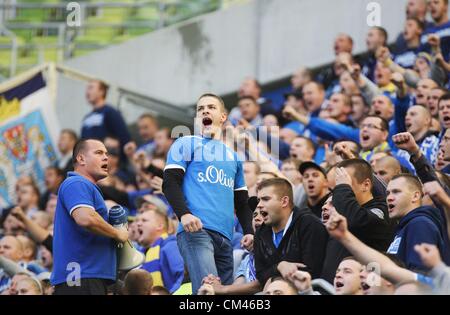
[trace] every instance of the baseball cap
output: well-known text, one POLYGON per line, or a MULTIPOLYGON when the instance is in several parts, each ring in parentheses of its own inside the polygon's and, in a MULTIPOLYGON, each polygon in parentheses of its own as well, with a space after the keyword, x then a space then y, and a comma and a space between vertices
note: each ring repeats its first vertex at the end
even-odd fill
POLYGON ((299 172, 303 175, 306 170, 312 168, 320 171, 325 177, 327 176, 325 171, 322 167, 315 163, 311 161, 306 161, 308 162, 303 162, 299 167, 299 172))
POLYGON ((145 195, 138 198, 137 199, 135 203, 137 209, 138 209, 145 203, 149 203, 155 206, 161 214, 167 215, 168 210, 168 206, 159 198, 153 195, 147 194, 149 195, 145 195))

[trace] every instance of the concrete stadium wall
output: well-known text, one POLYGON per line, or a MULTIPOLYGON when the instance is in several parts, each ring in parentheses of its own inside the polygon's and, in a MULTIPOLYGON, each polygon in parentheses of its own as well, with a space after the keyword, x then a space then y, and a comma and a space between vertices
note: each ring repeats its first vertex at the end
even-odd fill
MULTIPOLYGON (((192 105, 202 92, 211 91, 222 95, 232 93, 246 76, 256 76, 263 84, 285 78, 301 65, 315 67, 331 62, 334 56, 332 46, 333 40, 338 33, 343 32, 350 34, 355 39, 355 53, 363 52, 365 48, 365 36, 369 28, 366 21, 369 13, 366 9, 369 0, 256 0, 249 3, 199 17, 88 55, 67 61, 65 65, 105 79, 119 85, 158 99, 180 106, 192 105)), ((84 114, 91 111, 84 98, 84 82, 59 78, 58 113, 62 126, 67 126, 79 130, 80 122, 84 114)), ((381 22, 394 40, 403 27, 406 0, 377 0, 381 7, 381 22)))

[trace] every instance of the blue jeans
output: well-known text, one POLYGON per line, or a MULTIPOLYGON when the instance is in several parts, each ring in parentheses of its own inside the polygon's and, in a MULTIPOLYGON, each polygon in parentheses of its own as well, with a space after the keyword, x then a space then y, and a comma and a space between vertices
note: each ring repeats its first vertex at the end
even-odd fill
POLYGON ((233 283, 233 248, 230 241, 219 233, 209 230, 203 229, 194 233, 180 232, 177 236, 177 241, 180 252, 188 269, 189 274, 192 284, 192 293, 196 294, 201 285, 203 278, 210 274, 220 277, 222 285, 228 285, 233 283))

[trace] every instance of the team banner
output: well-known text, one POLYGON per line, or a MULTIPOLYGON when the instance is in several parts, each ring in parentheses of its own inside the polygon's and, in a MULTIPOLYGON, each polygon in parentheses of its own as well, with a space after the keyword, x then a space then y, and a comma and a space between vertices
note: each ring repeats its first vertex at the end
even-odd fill
POLYGON ((39 73, 5 90, 0 88, 0 121, 0 207, 10 206, 16 202, 15 186, 18 178, 23 175, 32 175, 40 189, 45 189, 45 183, 44 176, 45 168, 55 163, 57 159, 56 150, 54 145, 57 132, 57 122, 46 82, 43 73, 39 73))

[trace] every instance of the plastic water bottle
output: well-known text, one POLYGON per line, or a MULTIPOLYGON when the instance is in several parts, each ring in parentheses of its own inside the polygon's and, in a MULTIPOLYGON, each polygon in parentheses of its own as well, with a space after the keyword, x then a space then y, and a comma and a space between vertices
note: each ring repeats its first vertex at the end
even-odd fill
POLYGON ((109 211, 109 223, 116 228, 127 228, 128 224, 128 213, 126 209, 119 205, 114 205, 109 211))

